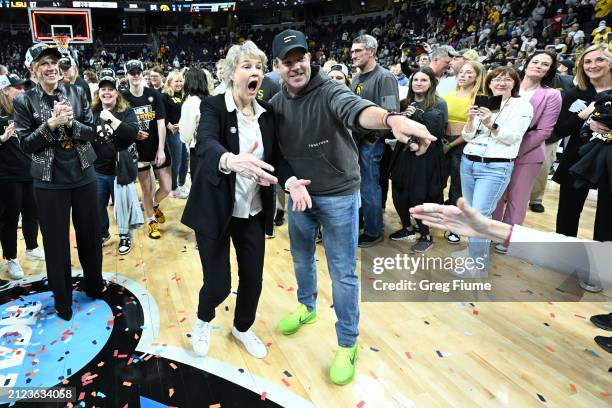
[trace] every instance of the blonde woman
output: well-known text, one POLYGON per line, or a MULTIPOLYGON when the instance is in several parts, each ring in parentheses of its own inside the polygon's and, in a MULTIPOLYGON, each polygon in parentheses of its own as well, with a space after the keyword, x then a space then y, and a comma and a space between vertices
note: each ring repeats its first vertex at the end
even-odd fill
MULTIPOLYGON (((594 102, 597 95, 602 92, 612 89, 612 61, 609 57, 607 44, 601 44, 588 47, 578 59, 576 66, 576 85, 565 92, 562 99, 561 112, 553 133, 557 140, 569 136, 560 164, 552 179, 560 185, 559 199, 556 226, 556 233, 571 236, 577 236, 580 217, 589 189, 585 188, 575 189, 574 180, 568 169, 577 162, 579 157, 579 149, 589 140, 581 140, 579 133, 584 123, 594 111, 594 102)), ((605 188, 599 189, 598 194, 593 239, 597 241, 612 241, 610 208, 612 204, 612 198, 605 188)))
MULTIPOLYGON (((483 93, 486 71, 481 63, 474 61, 466 61, 457 73, 457 86, 455 91, 442 96, 446 102, 448 111, 448 122, 446 132, 446 136, 443 140, 443 151, 445 155, 447 172, 450 176, 449 201, 451 205, 456 205, 458 198, 462 196, 460 170, 461 159, 465 140, 461 134, 464 126, 468 121, 468 113, 475 100, 476 95, 483 93)), ((460 236, 451 231, 447 237, 448 243, 455 244, 460 243, 460 236)))
POLYGON ((276 142, 274 114, 270 105, 255 98, 263 81, 267 57, 253 42, 247 40, 244 44, 231 47, 224 62, 223 79, 227 87, 224 93, 203 100, 195 148, 191 190, 182 219, 184 224, 194 229, 203 269, 203 285, 200 291, 197 318, 191 339, 195 354, 207 356, 211 340, 211 322, 215 316, 215 308, 229 296, 231 287, 230 242, 234 247, 237 257, 239 279, 232 335, 256 358, 264 358, 267 354, 267 348, 251 328, 254 322, 261 291, 265 249, 265 230, 271 231, 275 208, 272 185, 278 181, 271 174, 276 142))
POLYGON ((188 193, 184 185, 186 178, 189 158, 186 146, 182 142, 180 137, 179 122, 181 114, 181 107, 183 103, 183 92, 184 78, 180 71, 171 71, 166 80, 163 91, 163 101, 166 115, 167 142, 171 157, 172 194, 174 198, 187 199, 188 193))

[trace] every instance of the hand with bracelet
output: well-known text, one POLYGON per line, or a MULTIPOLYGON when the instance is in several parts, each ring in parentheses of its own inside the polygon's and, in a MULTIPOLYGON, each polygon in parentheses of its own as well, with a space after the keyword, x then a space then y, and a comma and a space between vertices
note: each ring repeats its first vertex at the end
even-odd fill
POLYGON ((417 156, 425 153, 431 142, 437 140, 434 136, 430 134, 425 125, 419 123, 406 117, 402 114, 391 112, 387 112, 382 119, 383 124, 387 127, 390 128, 395 138, 400 142, 409 145, 411 151, 415 152, 417 156))

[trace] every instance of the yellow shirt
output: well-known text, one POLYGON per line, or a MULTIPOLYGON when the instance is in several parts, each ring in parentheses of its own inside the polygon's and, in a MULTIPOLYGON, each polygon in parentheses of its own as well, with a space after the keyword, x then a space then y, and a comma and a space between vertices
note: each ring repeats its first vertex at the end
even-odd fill
POLYGON ((471 96, 463 97, 459 97, 456 92, 451 92, 451 93, 444 95, 443 98, 446 102, 448 111, 448 123, 465 124, 468 119, 468 114, 469 110, 473 103, 471 96))

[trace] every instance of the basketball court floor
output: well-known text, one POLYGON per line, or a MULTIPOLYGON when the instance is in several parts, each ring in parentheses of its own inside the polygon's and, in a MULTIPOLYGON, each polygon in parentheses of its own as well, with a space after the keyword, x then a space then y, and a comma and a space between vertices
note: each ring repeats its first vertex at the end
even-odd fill
MULTIPOLYGON (((607 335, 588 321, 590 315, 612 312, 608 293, 578 302, 361 302, 358 372, 354 383, 338 387, 329 381, 327 372, 336 348, 331 290, 323 248, 318 244, 317 260, 319 283, 319 321, 285 337, 276 330, 277 321, 296 306, 296 289, 286 224, 276 229, 276 238, 267 240, 263 290, 254 329, 270 350, 263 360, 253 358, 230 336, 235 298, 233 293, 219 308, 213 324, 212 346, 206 359, 192 353, 189 335, 194 323, 202 271, 193 233, 179 222, 185 201, 169 198, 162 203, 167 219, 161 230, 163 237, 156 241, 147 238, 143 229, 136 234, 132 252, 124 257, 116 254, 116 235, 104 251, 103 269, 112 289, 104 300, 90 300, 80 290, 80 266, 75 248, 73 254, 75 316, 70 323, 55 318, 52 297, 45 279, 45 263, 22 263, 28 277, 1 291, 0 375, 5 387, 66 387, 74 393, 71 406, 124 407, 246 407, 269 406, 300 407, 480 407, 511 406, 608 407, 612 401, 611 358, 592 341, 595 335, 607 335)), ((541 287, 546 271, 512 257, 494 254, 492 271, 499 276, 518 274, 524 288, 541 287)), ((529 213, 525 224, 542 230, 553 229, 557 195, 554 183, 545 197, 546 213, 529 213)), ((435 246, 426 256, 445 256, 457 248, 446 243, 440 231, 434 231, 435 246)), ((588 239, 594 215, 594 202, 588 201, 582 219, 580 235, 588 239)), ((393 242, 386 240, 382 246, 397 253, 410 252, 408 241, 393 242)), ((391 207, 384 216, 387 236, 398 224, 398 218, 391 207)), ((232 254, 234 277, 232 288, 236 287, 235 261, 232 254)), ((45 406, 67 406, 46 401, 45 406)), ((12 402, 6 394, 0 402, 12 402)), ((20 258, 24 248, 19 240, 20 258)), ((20 401, 16 406, 30 406, 20 401)))

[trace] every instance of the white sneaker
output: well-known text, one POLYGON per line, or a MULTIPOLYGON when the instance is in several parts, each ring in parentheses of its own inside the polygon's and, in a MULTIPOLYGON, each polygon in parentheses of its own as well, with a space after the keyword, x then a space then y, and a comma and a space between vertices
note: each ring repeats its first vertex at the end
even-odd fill
POLYGON ((15 279, 19 279, 24 278, 25 274, 18 260, 16 259, 12 259, 7 261, 8 267, 8 274, 10 278, 15 279))
POLYGON ((20 213, 18 221, 18 229, 21 229, 22 227, 22 216, 20 213))
POLYGON ((206 356, 210 346, 211 338, 210 336, 211 332, 211 324, 197 319, 195 326, 191 334, 191 338, 192 344, 193 349, 196 354, 202 357, 206 356))
POLYGON ((495 245, 495 251, 498 253, 503 254, 507 254, 508 250, 508 248, 502 244, 500 243, 499 243, 495 245))
POLYGON ((41 261, 45 261, 45 255, 44 250, 43 250, 39 247, 36 248, 31 250, 26 249, 25 252, 25 258, 26 260, 36 262, 41 261))
POLYGON ((234 326, 232 329, 232 335, 238 340, 243 343, 246 349, 250 354, 256 358, 261 359, 267 356, 267 348, 259 338, 250 329, 245 332, 239 332, 234 326))
POLYGON ((189 194, 186 191, 181 185, 174 190, 173 191, 173 197, 179 199, 184 199, 188 198, 189 194))

